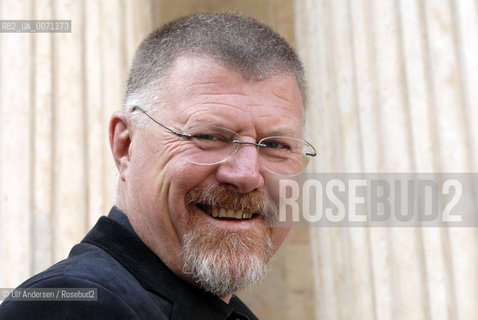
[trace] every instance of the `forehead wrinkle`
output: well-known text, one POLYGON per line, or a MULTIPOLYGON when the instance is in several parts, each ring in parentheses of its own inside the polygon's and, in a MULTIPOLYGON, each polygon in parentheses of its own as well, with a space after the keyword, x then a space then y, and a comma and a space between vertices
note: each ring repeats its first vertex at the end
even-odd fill
POLYGON ((270 124, 270 115, 257 115, 255 118, 255 122, 257 126, 261 129, 262 133, 268 136, 290 136, 297 137, 302 135, 302 131, 297 132, 297 131, 293 129, 295 123, 300 127, 302 123, 294 114, 284 115, 281 119, 280 123, 273 124, 268 128, 259 125, 258 122, 264 122, 270 124), (288 121, 282 121, 284 120, 290 120, 288 121))
MULTIPOLYGON (((193 101, 189 104, 183 107, 179 106, 182 110, 179 110, 178 115, 180 117, 185 117, 185 113, 192 108, 201 108, 197 111, 203 110, 206 111, 210 110, 215 107, 219 107, 222 106, 237 109, 242 112, 246 112, 249 111, 248 106, 244 105, 245 106, 238 105, 237 102, 229 103, 228 100, 234 99, 229 92, 225 93, 203 94, 195 97, 193 101), (220 95, 224 95, 228 99, 218 100, 214 99, 210 100, 211 96, 215 98, 220 95)), ((236 93, 232 93, 235 95, 245 96, 247 95, 236 93)), ((190 114, 197 113, 195 111, 190 114)), ((186 117, 190 117, 187 114, 186 117)))
MULTIPOLYGON (((212 81, 210 82, 189 83, 185 86, 183 92, 189 89, 188 95, 193 96, 196 98, 204 96, 214 96, 214 97, 223 95, 226 96, 247 96, 247 94, 243 92, 243 85, 237 83, 232 87, 233 91, 231 91, 231 86, 228 84, 225 88, 223 81, 212 81)), ((229 84, 229 80, 225 79, 229 84)))
MULTIPOLYGON (((210 87, 218 88, 216 89, 218 94, 222 94, 220 91, 223 90, 224 83, 230 84, 232 80, 228 79, 221 79, 220 81, 216 80, 209 81, 203 82, 194 82, 188 83, 183 87, 186 88, 192 88, 192 89, 196 88, 200 89, 204 87, 205 89, 210 90, 210 87)), ((239 92, 233 92, 227 91, 229 90, 231 89, 229 85, 224 94, 230 94, 228 93, 244 95, 240 92, 240 89, 244 86, 240 83, 238 83, 234 82, 234 84, 233 88, 234 88, 239 92)), ((210 93, 212 92, 206 91, 210 94, 217 94, 214 92, 210 93)))
MULTIPOLYGON (((238 109, 242 112, 247 112, 247 107, 243 107, 231 104, 225 103, 205 101, 205 102, 190 105, 184 108, 179 112, 177 117, 180 122, 184 124, 190 121, 194 117, 204 120, 212 116, 216 116, 218 114, 212 113, 211 107, 214 105, 214 107, 221 106, 226 106, 230 108, 238 109), (205 114, 205 116, 201 116, 201 114, 205 114), (191 111, 189 110, 194 109, 191 111), (200 105, 200 107, 197 106, 200 105)), ((229 108, 228 113, 232 110, 229 108)), ((218 115, 221 116, 220 112, 218 115)))
MULTIPOLYGON (((271 90, 272 94, 276 97, 282 101, 286 102, 290 102, 290 99, 287 98, 282 95, 281 95, 275 91, 280 91, 278 90, 271 90)), ((280 92, 282 92, 281 90, 280 92)))
MULTIPOLYGON (((290 124, 301 123, 300 118, 301 117, 293 113, 289 113, 291 114, 285 114, 281 116, 280 121, 282 123, 290 124)), ((255 117, 258 120, 265 120, 270 121, 271 114, 264 114, 260 115, 260 114, 255 117)), ((277 112, 280 112, 280 109, 278 109, 277 112)))
POLYGON ((218 81, 210 80, 212 81, 198 82, 191 83, 187 86, 205 86, 214 85, 218 84, 218 81))
POLYGON ((230 97, 231 96, 246 96, 247 98, 247 94, 239 92, 232 92, 226 91, 228 92, 216 92, 204 94, 200 95, 203 96, 222 96, 222 95, 230 97))

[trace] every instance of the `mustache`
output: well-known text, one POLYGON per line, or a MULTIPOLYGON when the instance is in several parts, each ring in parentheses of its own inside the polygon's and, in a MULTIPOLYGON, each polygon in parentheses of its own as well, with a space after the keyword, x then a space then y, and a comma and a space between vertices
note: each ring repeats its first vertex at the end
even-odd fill
POLYGON ((195 188, 189 191, 186 195, 186 206, 189 208, 196 204, 200 204, 214 208, 224 208, 261 215, 269 219, 276 217, 278 210, 278 205, 272 200, 269 197, 258 191, 254 191, 247 193, 242 193, 214 183, 206 188, 195 188))

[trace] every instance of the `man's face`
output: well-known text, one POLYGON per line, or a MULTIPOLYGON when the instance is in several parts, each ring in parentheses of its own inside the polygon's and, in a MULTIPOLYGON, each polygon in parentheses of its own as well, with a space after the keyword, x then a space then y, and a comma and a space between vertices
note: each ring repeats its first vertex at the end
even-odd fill
MULTIPOLYGON (((188 140, 175 135, 146 118, 146 126, 130 129, 129 162, 127 168, 120 172, 120 206, 127 214, 137 234, 161 259, 173 271, 186 280, 197 283, 207 290, 219 295, 226 295, 251 281, 240 282, 242 278, 259 278, 263 275, 247 275, 248 272, 262 272, 270 259, 288 233, 289 228, 269 228, 262 211, 270 211, 278 201, 277 188, 278 179, 262 167, 257 147, 243 144, 238 151, 224 162, 213 165, 198 165, 188 161, 188 155, 195 152, 196 147, 188 140), (232 210, 237 213, 239 205, 248 207, 244 212, 255 213, 253 218, 213 218, 212 210, 232 210), (234 285, 229 288, 215 289, 206 283, 215 276, 217 285, 225 281, 224 276, 236 279, 234 285)), ((295 78, 291 76, 272 77, 262 81, 247 81, 238 73, 227 69, 206 58, 184 56, 177 59, 169 74, 167 89, 162 96, 163 106, 150 115, 165 125, 181 132, 193 126, 210 124, 227 128, 238 133, 241 141, 256 142, 267 136, 292 135, 302 138, 302 102, 295 78)))

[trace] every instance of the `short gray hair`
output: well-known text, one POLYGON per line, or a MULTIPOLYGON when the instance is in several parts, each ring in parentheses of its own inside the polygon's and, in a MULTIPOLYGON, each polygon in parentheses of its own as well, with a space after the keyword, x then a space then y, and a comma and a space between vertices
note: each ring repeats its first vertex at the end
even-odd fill
POLYGON ((183 17, 168 23, 150 34, 141 44, 136 52, 128 78, 124 106, 126 110, 137 104, 148 110, 157 104, 168 70, 179 56, 190 54, 207 56, 233 70, 241 73, 245 79, 256 80, 262 80, 272 76, 283 74, 290 74, 295 76, 302 98, 303 104, 306 104, 306 87, 303 67, 296 53, 286 40, 267 26, 252 18, 232 13, 202 13, 183 17))

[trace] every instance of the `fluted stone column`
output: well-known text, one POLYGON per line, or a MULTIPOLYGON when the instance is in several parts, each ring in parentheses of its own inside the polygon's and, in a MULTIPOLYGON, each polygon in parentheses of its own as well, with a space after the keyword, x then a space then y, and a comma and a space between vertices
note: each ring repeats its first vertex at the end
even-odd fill
MULTIPOLYGON (((310 104, 308 112, 309 131, 319 148, 319 158, 312 171, 319 172, 476 172, 478 168, 478 89, 478 10, 476 0, 382 0, 378 1, 354 0, 296 0, 296 39, 301 56, 305 61, 310 87, 310 104)), ((315 281, 315 319, 478 319, 478 275, 477 228, 311 228, 311 242, 315 273, 309 278, 315 281)))
POLYGON ((154 28, 150 1, 43 0, 27 1, 6 0, 0 2, 0 19, 52 19, 71 20, 72 33, 0 33, 0 283, 0 287, 15 287, 31 275, 66 257, 72 246, 80 240, 100 215, 107 213, 113 202, 116 181, 114 164, 110 154, 107 135, 108 120, 112 112, 119 109, 122 103, 126 73, 137 44, 154 28))

